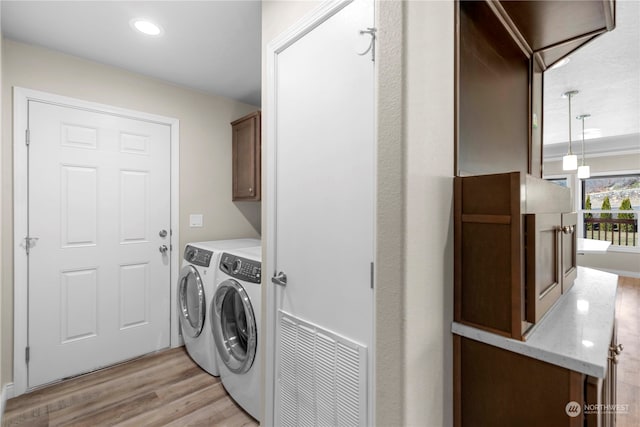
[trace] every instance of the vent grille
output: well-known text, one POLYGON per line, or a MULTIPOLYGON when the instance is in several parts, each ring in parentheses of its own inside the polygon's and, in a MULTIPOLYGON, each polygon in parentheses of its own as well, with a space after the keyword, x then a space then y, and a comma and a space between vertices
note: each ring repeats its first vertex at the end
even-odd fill
POLYGON ((295 317, 283 311, 279 311, 280 337, 278 352, 280 363, 278 375, 278 384, 276 409, 276 425, 287 427, 306 426, 366 426, 366 396, 367 385, 366 347, 341 336, 295 317))

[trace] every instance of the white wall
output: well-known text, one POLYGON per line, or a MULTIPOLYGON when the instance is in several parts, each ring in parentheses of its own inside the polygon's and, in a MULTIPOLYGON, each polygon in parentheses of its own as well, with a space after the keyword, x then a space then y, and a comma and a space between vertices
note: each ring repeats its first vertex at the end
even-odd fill
POLYGON ((406 92, 405 113, 406 162, 405 299, 405 397, 404 424, 408 426, 432 425, 443 426, 452 424, 453 410, 452 406, 453 360, 451 325, 453 318, 453 191, 454 153, 454 1, 411 1, 406 4, 406 92))
MULTIPOLYGON (((4 360, 2 348, 2 325, 6 323, 4 316, 4 311, 2 307, 3 295, 0 276, 0 423, 1 425, 6 401, 5 390, 5 379, 7 376, 4 371, 5 370, 3 360, 4 360)), ((2 65, 2 48, 3 42, 1 26, 1 15, 0 18, 0 100, 2 100, 4 94, 2 84, 3 80, 2 65)), ((3 233, 2 227, 0 227, 0 271, 2 271, 2 254, 3 249, 1 245, 3 233)), ((4 217, 1 208, 0 211, 0 224, 4 224, 4 217)), ((0 152, 0 165, 2 165, 3 154, 1 149, 0 152)), ((0 101, 0 118, 2 117, 3 107, 0 101)), ((2 135, 3 127, 0 119, 0 135, 2 135)), ((2 189, 2 175, 0 172, 0 189, 2 189)), ((1 10, 1 3, 0 5, 0 12, 1 10)))
MULTIPOLYGON (((450 330, 453 308, 453 229, 452 225, 454 77, 454 1, 426 2, 378 1, 376 5, 378 33, 377 77, 378 117, 377 122, 378 168, 376 264, 376 306, 375 381, 376 385, 375 424, 387 426, 447 426, 452 424, 452 336, 450 330)), ((263 46, 292 25, 313 6, 306 2, 263 2, 263 46)), ((263 90, 263 100, 270 96, 263 90)), ((266 74, 263 61, 263 83, 266 74)))
POLYGON ((12 182, 12 86, 18 86, 115 106, 177 118, 180 122, 180 246, 178 252, 189 241, 244 237, 258 237, 260 233, 260 202, 231 202, 231 131, 230 122, 257 109, 257 107, 202 93, 129 72, 46 49, 20 43, 4 39, 2 69, 3 76, 2 119, 2 219, 2 299, 1 353, 2 361, 2 385, 12 380, 13 332, 13 299, 12 182), (188 228, 188 217, 191 212, 204 214, 204 228, 188 228))
MULTIPOLYGON (((593 255, 593 254, 579 255, 577 261, 580 266, 595 268, 611 272, 616 274, 634 277, 640 277, 640 249, 631 252, 626 249, 611 248, 606 254, 593 255)), ((630 154, 593 157, 587 157, 586 162, 590 167, 592 176, 607 174, 628 173, 640 173, 640 154, 636 153, 628 153, 630 154)), ((544 177, 568 175, 572 181, 576 184, 575 173, 567 174, 562 169, 562 161, 544 161, 544 177)), ((579 189, 575 188, 571 190, 574 196, 575 206, 579 208, 581 195, 579 189)))

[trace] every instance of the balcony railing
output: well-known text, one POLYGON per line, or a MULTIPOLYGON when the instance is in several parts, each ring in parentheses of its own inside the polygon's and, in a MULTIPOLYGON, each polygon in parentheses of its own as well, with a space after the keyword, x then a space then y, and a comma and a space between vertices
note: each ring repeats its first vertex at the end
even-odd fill
POLYGON ((585 217, 583 220, 584 224, 584 237, 592 239, 610 241, 613 245, 628 246, 636 246, 638 227, 638 219, 602 218, 589 218, 585 217))

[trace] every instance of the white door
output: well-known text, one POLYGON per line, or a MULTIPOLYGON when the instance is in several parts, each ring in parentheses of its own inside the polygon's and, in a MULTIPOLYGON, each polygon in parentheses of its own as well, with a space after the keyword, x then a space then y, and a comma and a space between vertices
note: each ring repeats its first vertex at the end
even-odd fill
POLYGON ((278 53, 275 65, 275 139, 272 147, 275 170, 269 196, 275 199, 269 216, 274 234, 268 236, 273 253, 271 268, 286 275, 286 286, 270 285, 274 287, 276 306, 275 333, 275 425, 368 425, 367 401, 371 402, 370 371, 372 356, 373 307, 372 264, 374 257, 375 144, 374 131, 374 64, 371 51, 361 56, 371 43, 372 37, 359 31, 374 27, 373 0, 355 0, 278 53), (341 352, 347 347, 353 350, 351 361, 341 359, 341 352))
POLYGON ((86 372, 169 346, 170 341, 170 277, 169 254, 161 245, 169 246, 170 212, 170 126, 114 115, 33 101, 29 101, 29 156, 28 233, 35 240, 28 257, 28 343, 29 347, 28 388, 86 372))

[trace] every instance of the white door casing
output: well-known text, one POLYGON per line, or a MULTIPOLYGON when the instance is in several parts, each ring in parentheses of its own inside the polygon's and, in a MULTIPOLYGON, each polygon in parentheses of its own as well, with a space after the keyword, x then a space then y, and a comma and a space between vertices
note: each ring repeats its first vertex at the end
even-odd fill
POLYGON ((160 245, 177 247, 177 166, 178 122, 174 119, 140 113, 19 88, 14 89, 14 226, 15 230, 14 341, 14 385, 18 395, 30 388, 71 375, 85 372, 178 343, 174 303, 179 254, 170 250, 162 255, 160 245), (27 257, 23 236, 38 238, 27 257), (24 130, 30 128, 30 145, 27 151, 24 130), (27 366, 24 351, 30 345, 30 361, 27 366), (168 231, 165 237, 160 236, 161 229, 168 231))
POLYGON ((360 57, 371 43, 371 36, 359 32, 374 27, 373 0, 327 2, 296 27, 269 45, 268 64, 269 92, 266 136, 267 174, 267 253, 265 275, 267 290, 267 332, 265 409, 267 426, 283 422, 280 413, 281 352, 279 348, 281 311, 301 319, 302 328, 330 331, 367 348, 366 416, 358 422, 369 424, 373 422, 373 332, 374 328, 372 276, 374 255, 375 211, 375 112, 374 65, 370 52, 360 57), (271 284, 271 276, 281 271, 287 275, 287 285, 283 287, 271 284))

